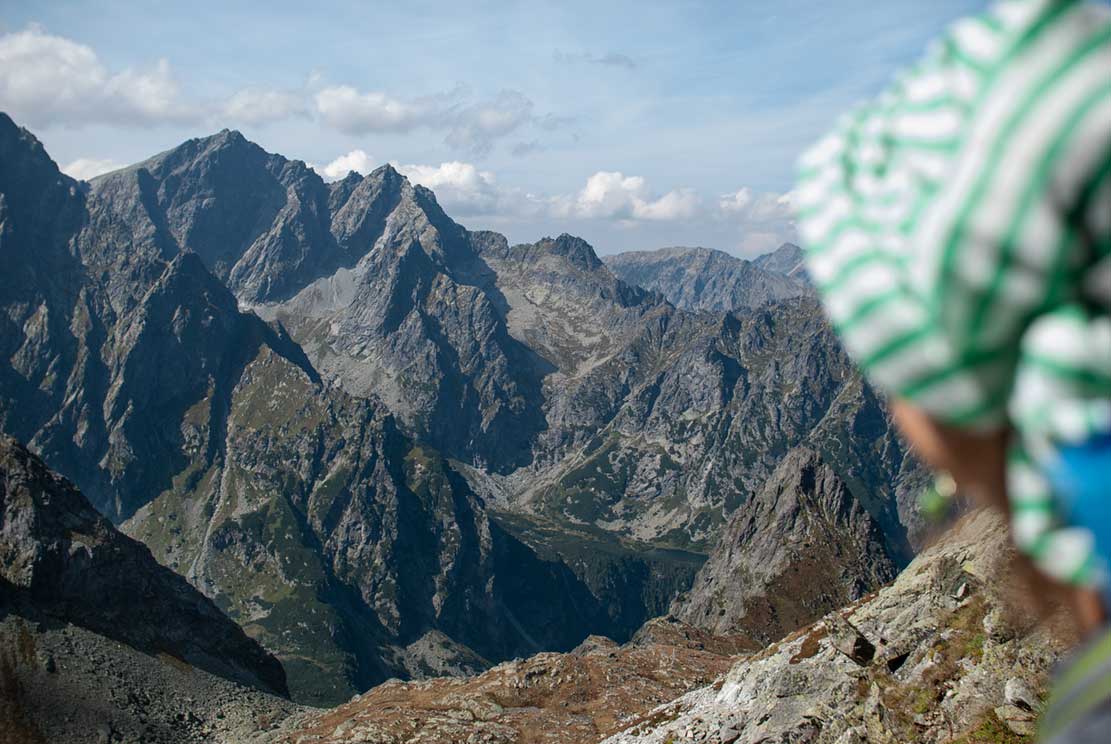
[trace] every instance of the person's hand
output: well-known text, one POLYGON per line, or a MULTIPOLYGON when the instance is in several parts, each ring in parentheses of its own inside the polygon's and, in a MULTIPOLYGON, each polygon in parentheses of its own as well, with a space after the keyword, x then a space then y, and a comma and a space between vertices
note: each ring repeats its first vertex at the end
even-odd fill
POLYGON ((989 506, 1007 512, 1005 481, 1005 456, 1009 433, 1003 429, 984 433, 954 428, 938 422, 918 407, 901 400, 892 400, 891 411, 896 424, 918 456, 932 468, 951 475, 961 492, 972 497, 982 506, 989 506))

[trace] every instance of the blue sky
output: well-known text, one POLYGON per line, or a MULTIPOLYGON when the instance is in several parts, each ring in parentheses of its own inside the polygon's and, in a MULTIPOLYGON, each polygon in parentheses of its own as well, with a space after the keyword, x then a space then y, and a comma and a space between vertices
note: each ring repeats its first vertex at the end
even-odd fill
POLYGON ((345 2, 52 2, 22 3, 0 0, 0 107, 37 134, 60 165, 79 177, 134 161, 223 127, 236 128, 267 149, 311 164, 330 177, 350 166, 361 171, 387 160, 433 188, 453 216, 468 227, 499 229, 516 242, 565 231, 582 235, 602 253, 677 244, 710 246, 742 255, 757 253, 793 236, 786 199, 795 157, 848 107, 880 91, 895 70, 919 57, 928 41, 958 16, 981 10, 985 3, 956 0, 721 2, 411 2, 390 4, 345 2))

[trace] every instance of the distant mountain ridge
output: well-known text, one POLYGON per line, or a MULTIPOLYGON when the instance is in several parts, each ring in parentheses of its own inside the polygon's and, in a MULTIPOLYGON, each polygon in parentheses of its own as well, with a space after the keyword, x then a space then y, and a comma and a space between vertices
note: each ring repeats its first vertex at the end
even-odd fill
POLYGON ((648 251, 629 251, 605 257, 606 264, 620 279, 659 292, 679 308, 712 312, 729 312, 755 308, 767 303, 808 294, 808 284, 798 275, 802 256, 797 246, 785 244, 776 251, 751 261, 739 258, 719 250, 675 247, 648 251))
POLYGON ((771 272, 808 282, 804 260, 804 251, 798 246, 791 243, 785 243, 773 252, 759 256, 752 261, 758 267, 771 272))

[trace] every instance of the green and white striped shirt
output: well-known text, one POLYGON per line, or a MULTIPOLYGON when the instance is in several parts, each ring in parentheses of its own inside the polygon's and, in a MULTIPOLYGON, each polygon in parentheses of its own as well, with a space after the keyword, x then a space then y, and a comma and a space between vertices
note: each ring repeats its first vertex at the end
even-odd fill
POLYGON ((1092 580, 1092 560, 1081 530, 1060 530, 1049 489, 1038 465, 1058 441, 1076 441, 1111 428, 1111 54, 1111 14, 1106 7, 1070 0, 1014 0, 997 4, 985 15, 959 21, 925 58, 878 99, 847 116, 834 131, 803 156, 794 199, 810 271, 845 346, 879 388, 914 403, 948 424, 984 430, 1014 424, 1018 433, 1010 479, 1016 541, 1056 576, 1076 581, 1092 580))

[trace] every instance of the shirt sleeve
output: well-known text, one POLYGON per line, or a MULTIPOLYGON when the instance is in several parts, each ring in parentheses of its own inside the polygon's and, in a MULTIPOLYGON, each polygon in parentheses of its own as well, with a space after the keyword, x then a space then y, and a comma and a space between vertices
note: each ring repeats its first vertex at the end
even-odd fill
POLYGON ((929 55, 879 99, 844 119, 836 130, 803 157, 795 202, 810 272, 844 345, 874 383, 891 394, 906 398, 947 423, 976 429, 1003 426, 1019 359, 1020 340, 1031 319, 1044 310, 1074 299, 1092 256, 1094 236, 1085 224, 1086 202, 1094 198, 1111 153, 1111 40, 1106 11, 1080 3, 1044 3, 1024 17, 988 16, 960 21, 929 55))

